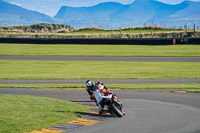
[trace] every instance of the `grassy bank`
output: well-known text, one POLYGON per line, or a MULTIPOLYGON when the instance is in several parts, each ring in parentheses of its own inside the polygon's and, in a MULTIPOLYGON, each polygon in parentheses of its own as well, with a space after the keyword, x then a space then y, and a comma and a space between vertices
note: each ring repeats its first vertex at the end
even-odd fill
MULTIPOLYGON (((194 89, 200 89, 200 84, 106 84, 106 86, 110 89, 185 89, 189 90, 194 89)), ((74 89, 72 90, 79 89, 83 89, 85 88, 85 84, 0 84, 0 88, 31 88, 48 89, 74 89)))
POLYGON ((188 62, 184 63, 168 62, 118 62, 112 61, 108 62, 104 61, 100 62, 96 61, 14 61, 0 60, 0 79, 117 79, 121 78, 127 79, 131 78, 140 79, 168 79, 172 78, 172 79, 195 78, 200 78, 200 73, 199 69, 200 67, 200 63, 194 63, 188 62))
POLYGON ((200 93, 200 90, 198 89, 194 89, 190 90, 187 90, 188 93, 200 93))
POLYGON ((157 45, 150 46, 144 45, 73 45, 55 44, 57 45, 39 44, 0 44, 0 55, 20 55, 24 56, 29 55, 46 56, 44 55, 53 56, 200 56, 200 45, 163 45, 165 46, 157 45))
POLYGON ((86 28, 79 29, 74 32, 69 32, 68 34, 72 33, 77 34, 112 34, 110 33, 117 34, 126 34, 139 33, 143 34, 141 33, 167 33, 180 32, 184 32, 184 30, 172 29, 157 28, 155 27, 156 28, 150 27, 146 28, 142 27, 139 27, 135 28, 130 28, 114 29, 106 30, 102 29, 86 28))
MULTIPOLYGON (((22 31, 25 29, 17 29, 18 31, 10 29, 11 30, 1 30, 0 28, 0 37, 4 37, 23 38, 171 38, 176 37, 174 38, 181 37, 199 37, 199 35, 197 29, 194 35, 194 33, 190 34, 187 33, 189 32, 193 32, 193 30, 189 30, 185 31, 184 30, 166 29, 154 29, 150 28, 146 29, 139 28, 135 29, 129 29, 131 28, 118 30, 117 29, 113 30, 93 29, 84 28, 82 29, 76 30, 69 28, 69 31, 62 30, 46 31, 44 31, 48 28, 44 28, 43 31, 40 27, 38 30, 34 29, 32 29, 33 32, 22 31)), ((50 28, 49 26, 48 29, 50 28)), ((30 28, 29 31, 31 30, 30 28)))
POLYGON ((83 106, 68 102, 49 98, 36 97, 28 96, 3 95, 2 95, 0 95, 0 126, 1 124, 0 132, 3 133, 19 133, 27 131, 39 130, 42 128, 47 128, 51 126, 54 126, 68 122, 80 116, 80 112, 87 112, 88 110, 83 106))

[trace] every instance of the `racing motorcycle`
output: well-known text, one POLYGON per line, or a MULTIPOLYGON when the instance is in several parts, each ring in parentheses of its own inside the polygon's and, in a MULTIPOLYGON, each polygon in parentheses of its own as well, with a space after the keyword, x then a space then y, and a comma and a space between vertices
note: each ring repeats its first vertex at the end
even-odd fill
POLYGON ((111 91, 109 91, 109 94, 102 92, 104 90, 102 90, 104 87, 105 86, 101 84, 97 84, 95 87, 96 89, 94 90, 97 90, 92 94, 94 94, 94 98, 95 97, 95 93, 96 91, 96 94, 102 93, 101 94, 103 95, 100 97, 103 97, 103 101, 104 105, 108 108, 107 109, 104 113, 108 113, 107 112, 111 114, 111 115, 115 115, 119 117, 123 117, 125 114, 124 110, 123 112, 123 107, 122 102, 121 102, 118 100, 116 95, 111 91), (97 93, 98 91, 99 93, 97 93))

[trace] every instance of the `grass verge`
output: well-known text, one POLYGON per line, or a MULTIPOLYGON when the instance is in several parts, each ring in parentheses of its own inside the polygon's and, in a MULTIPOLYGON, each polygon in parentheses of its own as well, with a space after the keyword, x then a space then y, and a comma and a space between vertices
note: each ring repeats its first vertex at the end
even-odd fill
MULTIPOLYGON (((110 89, 189 89, 187 90, 194 89, 200 89, 200 84, 106 84, 106 86, 110 89)), ((85 84, 0 84, 0 88, 31 88, 48 89, 83 89, 85 88, 85 84)))
POLYGON ((0 127, 0 132, 3 133, 19 133, 27 131, 39 130, 42 128, 47 128, 51 126, 54 126, 68 122, 80 116, 82 111, 83 113, 88 112, 87 108, 84 107, 84 106, 69 102, 49 98, 37 97, 28 96, 6 95, 0 95, 0 127))
POLYGON ((196 89, 191 89, 193 90, 187 90, 188 93, 200 93, 200 90, 196 89))
POLYGON ((88 56, 200 56, 200 45, 150 45, 152 46, 146 45, 70 45, 58 44, 54 45, 48 44, 8 44, 4 43, 0 44, 0 55, 15 55, 28 56, 32 55, 39 56, 88 56))
POLYGON ((200 62, 188 62, 180 63, 172 62, 120 62, 110 61, 108 62, 104 61, 100 62, 96 61, 14 61, 0 60, 0 79, 120 79, 118 78, 125 79, 167 79, 200 78, 200 72, 199 70, 200 66, 200 62))

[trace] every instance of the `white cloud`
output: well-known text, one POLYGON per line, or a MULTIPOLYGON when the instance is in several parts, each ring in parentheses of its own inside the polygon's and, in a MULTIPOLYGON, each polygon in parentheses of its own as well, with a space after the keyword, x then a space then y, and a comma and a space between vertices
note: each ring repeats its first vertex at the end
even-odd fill
MULTIPOLYGON (((177 4, 182 2, 186 0, 156 0, 158 1, 169 4, 177 4)), ((188 1, 193 1, 200 2, 200 0, 190 0, 188 1)))

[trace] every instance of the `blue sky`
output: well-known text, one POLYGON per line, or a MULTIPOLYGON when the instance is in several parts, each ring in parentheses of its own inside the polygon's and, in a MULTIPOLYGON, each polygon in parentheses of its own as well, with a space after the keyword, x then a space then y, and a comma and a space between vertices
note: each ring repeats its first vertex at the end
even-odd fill
MULTIPOLYGON (((40 12, 46 14, 50 16, 54 16, 57 13, 61 6, 65 6, 80 7, 84 7, 93 6, 99 4, 99 3, 108 2, 113 1, 111 2, 116 2, 124 4, 129 4, 133 2, 135 0, 3 0, 10 3, 15 4, 24 8, 31 10, 40 12)), ((177 4, 182 2, 185 0, 156 0, 159 1, 170 4, 177 4)), ((200 0, 192 0, 190 1, 195 1, 200 2, 200 0)))

